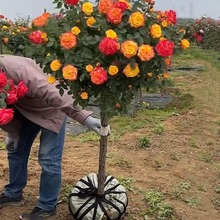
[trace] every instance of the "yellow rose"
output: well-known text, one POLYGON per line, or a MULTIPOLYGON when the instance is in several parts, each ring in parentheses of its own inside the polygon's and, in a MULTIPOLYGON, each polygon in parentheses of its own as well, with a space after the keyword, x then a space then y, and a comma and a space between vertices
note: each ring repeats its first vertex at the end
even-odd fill
POLYGON ((147 72, 147 77, 152 77, 153 75, 152 71, 151 73, 150 71, 148 74, 147 72))
POLYGON ((108 71, 109 74, 112 75, 112 76, 117 74, 119 70, 117 66, 113 65, 110 65, 108 71))
POLYGON ((74 26, 71 30, 72 34, 75 34, 73 35, 78 36, 81 31, 80 30, 77 26, 74 26))
POLYGON ((91 16, 91 17, 88 18, 86 22, 86 24, 90 27, 96 23, 96 19, 95 18, 91 16))
POLYGON ((135 41, 128 40, 124 42, 121 45, 121 51, 125 57, 130 58, 136 55, 137 53, 138 47, 137 43, 133 42, 135 41))
POLYGON ((119 38, 117 36, 117 34, 114 30, 110 29, 105 32, 106 33, 106 37, 114 39, 115 39, 119 38))
POLYGON ((161 24, 163 28, 164 27, 167 27, 168 25, 168 24, 167 20, 163 20, 161 24))
POLYGON ((47 37, 47 33, 45 32, 41 32, 41 37, 42 39, 46 39, 47 37))
POLYGON ((62 64, 61 65, 60 60, 54 60, 50 63, 50 67, 52 71, 57 71, 61 68, 62 64))
POLYGON ((84 2, 82 5, 82 11, 87 15, 91 15, 93 12, 93 5, 89 2, 84 2))
POLYGON ((49 74, 48 77, 48 79, 47 79, 50 84, 54 84, 56 82, 56 78, 53 76, 49 74))
POLYGON ((131 14, 129 18, 129 20, 130 26, 136 28, 143 27, 145 23, 145 18, 144 14, 143 14, 140 12, 135 12, 131 14))
POLYGON ((88 99, 88 93, 86 92, 82 92, 80 95, 80 97, 84 100, 88 99))
POLYGON ((190 45, 190 42, 186 39, 182 39, 181 42, 181 46, 183 49, 187 49, 190 45))
POLYGON ((151 36, 154 38, 159 38, 163 35, 162 34, 161 26, 157 24, 153 24, 150 29, 151 36))
POLYGON ((86 66, 86 70, 87 72, 91 72, 93 70, 93 66, 90 64, 86 66))
POLYGON ((140 70, 137 63, 135 63, 135 67, 133 70, 130 64, 126 64, 128 65, 124 68, 123 73, 124 74, 128 77, 133 77, 137 76, 140 72, 140 70))

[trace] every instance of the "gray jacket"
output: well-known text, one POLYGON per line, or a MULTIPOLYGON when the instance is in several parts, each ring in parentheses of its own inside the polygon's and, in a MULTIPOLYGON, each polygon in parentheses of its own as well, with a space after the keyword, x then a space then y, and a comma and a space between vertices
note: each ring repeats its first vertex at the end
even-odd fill
POLYGON ((24 80, 28 88, 28 92, 24 98, 19 99, 17 103, 14 106, 20 113, 33 122, 41 126, 42 127, 52 131, 58 133, 64 120, 66 115, 77 121, 82 124, 83 124, 85 120, 91 113, 77 106, 73 106, 73 98, 65 93, 62 97, 59 93, 59 90, 52 84, 48 83, 47 79, 47 75, 43 72, 39 65, 33 60, 28 58, 18 56, 8 55, 0 55, 0 64, 6 72, 9 77, 13 79, 16 84, 21 80, 24 80))

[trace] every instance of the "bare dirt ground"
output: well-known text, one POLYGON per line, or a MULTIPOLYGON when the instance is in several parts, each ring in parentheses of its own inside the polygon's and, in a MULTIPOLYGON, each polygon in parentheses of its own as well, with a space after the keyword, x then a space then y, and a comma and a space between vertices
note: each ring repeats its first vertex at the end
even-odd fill
MULTIPOLYGON (((131 184, 128 191, 129 201, 125 220, 144 220, 144 215, 149 206, 144 200, 144 196, 145 192, 153 188, 163 193, 165 198, 165 201, 173 207, 176 219, 183 220, 220 220, 220 188, 218 188, 220 183, 220 150, 219 146, 220 136, 220 124, 218 112, 213 110, 212 106, 215 102, 209 99, 209 103, 202 102, 200 107, 195 107, 184 113, 178 114, 174 114, 165 120, 161 122, 165 130, 161 135, 151 132, 149 127, 143 128, 131 133, 127 133, 121 137, 119 141, 108 143, 108 150, 107 169, 108 173, 116 177, 123 177, 134 180, 131 184), (138 136, 149 135, 152 141, 150 147, 146 149, 141 149, 138 145, 138 136)), ((68 184, 73 185, 82 177, 92 172, 97 172, 98 160, 98 151, 99 143, 93 142, 77 142, 67 135, 66 139, 63 160, 63 185, 68 184)), ((29 171, 28 184, 24 191, 25 205, 21 207, 10 207, 0 209, 0 220, 16 220, 21 212, 31 211, 37 198, 38 194, 40 168, 37 162, 38 143, 36 142, 32 150, 29 165, 29 171)), ((0 150, 0 189, 8 182, 8 174, 7 155, 5 150, 0 150)), ((65 220, 69 220, 73 219, 68 210, 67 203, 64 201, 58 205, 57 216, 52 219, 65 220)), ((207 88, 207 83, 213 83, 203 81, 197 74, 191 86, 195 88, 207 88)), ((185 78, 179 77, 179 83, 182 79, 191 83, 191 78, 185 78)), ((61 195, 62 200, 65 193, 65 187, 62 188, 61 195)), ((5 134, 1 132, 1 138, 3 139, 5 134)), ((213 97, 217 102, 217 97, 213 97)))

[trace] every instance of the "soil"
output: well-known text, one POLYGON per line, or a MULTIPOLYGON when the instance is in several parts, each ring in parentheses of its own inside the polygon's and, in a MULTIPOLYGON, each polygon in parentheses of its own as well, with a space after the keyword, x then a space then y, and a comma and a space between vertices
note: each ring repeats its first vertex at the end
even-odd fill
MULTIPOLYGON (((208 103, 201 108, 193 108, 184 113, 178 114, 174 112, 172 116, 161 122, 165 130, 161 135, 149 131, 149 127, 143 128, 131 133, 127 133, 121 137, 119 141, 109 142, 108 145, 107 172, 116 177, 124 177, 133 181, 127 191, 128 193, 129 203, 124 220, 144 220, 144 216, 149 206, 144 199, 144 193, 153 188, 163 193, 166 203, 173 207, 175 214, 175 219, 184 220, 220 220, 220 189, 216 187, 220 185, 220 151, 219 144, 220 136, 219 131, 220 127, 219 120, 219 115, 211 110, 212 103, 208 103), (141 149, 138 144, 138 138, 147 135, 151 136, 151 147, 141 149), (182 187, 177 188, 182 184, 182 187)), ((81 142, 74 140, 67 135, 65 143, 65 148, 63 158, 63 186, 60 196, 60 202, 57 207, 57 215, 52 219, 67 220, 72 220, 73 218, 69 212, 67 203, 64 198, 66 185, 73 186, 79 179, 88 174, 93 172, 97 172, 98 160, 99 143, 93 142, 81 142)), ((36 141, 32 149, 29 165, 28 183, 24 191, 25 205, 18 207, 7 207, 0 209, 0 220, 12 220, 17 219, 19 214, 23 212, 28 212, 32 210, 38 196, 39 178, 41 170, 37 162, 38 142, 36 141)), ((8 173, 7 154, 5 150, 0 150, 0 189, 8 182, 8 173)), ((193 85, 202 86, 201 81, 197 84, 195 80, 193 85)), ((5 134, 1 132, 1 139, 4 140, 5 134)), ((145 219, 157 219, 146 217, 145 219)))

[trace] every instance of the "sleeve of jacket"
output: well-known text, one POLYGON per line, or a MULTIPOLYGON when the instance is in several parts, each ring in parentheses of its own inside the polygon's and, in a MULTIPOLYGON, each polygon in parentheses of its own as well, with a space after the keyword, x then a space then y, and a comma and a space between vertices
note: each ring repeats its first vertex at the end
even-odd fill
POLYGON ((13 79, 18 82, 20 80, 24 80, 29 90, 27 95, 30 97, 37 97, 47 102, 50 107, 56 108, 66 113, 68 116, 82 124, 84 124, 85 119, 90 115, 93 113, 88 111, 87 111, 78 106, 73 106, 73 98, 65 92, 63 96, 60 95, 59 91, 54 84, 50 84, 47 80, 47 76, 42 70, 34 61, 30 60, 27 59, 27 65, 22 65, 18 68, 16 70, 13 76, 13 79))

